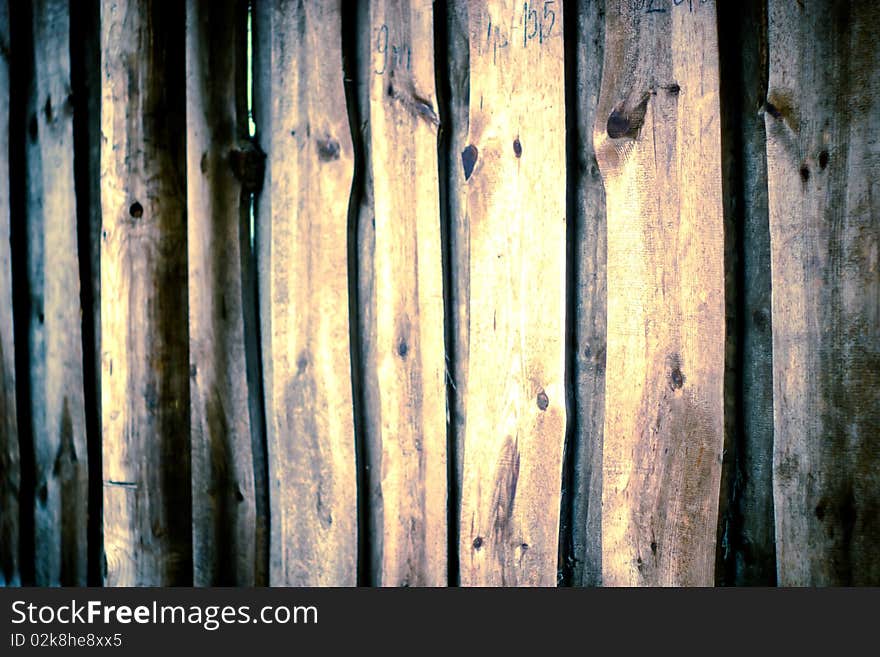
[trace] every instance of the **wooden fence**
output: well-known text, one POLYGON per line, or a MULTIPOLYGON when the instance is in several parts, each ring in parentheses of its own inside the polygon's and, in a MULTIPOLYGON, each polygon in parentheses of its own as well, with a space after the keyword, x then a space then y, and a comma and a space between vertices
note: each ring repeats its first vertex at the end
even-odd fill
POLYGON ((339 4, 339 0, 0 0, 0 585, 821 585, 880 584, 880 112, 880 4, 867 0, 470 0, 374 0, 339 4))

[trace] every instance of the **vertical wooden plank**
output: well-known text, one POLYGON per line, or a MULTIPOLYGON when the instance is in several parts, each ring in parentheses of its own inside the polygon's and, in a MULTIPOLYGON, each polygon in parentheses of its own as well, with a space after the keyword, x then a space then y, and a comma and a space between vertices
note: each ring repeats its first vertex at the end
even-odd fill
POLYGON ((721 193, 718 56, 715 2, 635 3, 617 0, 606 8, 606 39, 602 87, 594 136, 598 161, 605 184, 608 222, 607 248, 608 322, 605 428, 603 454, 602 568, 604 585, 709 585, 713 583, 724 417, 725 320, 723 223, 721 193))
POLYGON ((193 564, 195 585, 254 586, 256 522, 254 472, 244 329, 243 251, 248 252, 249 197, 237 177, 258 176, 263 157, 248 143, 247 108, 245 101, 247 2, 232 0, 208 3, 190 0, 187 4, 187 168, 190 370, 193 512, 193 564))
POLYGON ((576 418, 571 446, 574 470, 570 484, 572 499, 571 520, 572 546, 569 581, 576 586, 596 586, 601 584, 602 439, 604 426, 606 347, 606 233, 605 194, 595 155, 592 136, 601 83, 605 2, 575 3, 573 33, 577 39, 572 52, 566 54, 573 58, 573 75, 568 93, 573 95, 575 114, 569 120, 575 129, 569 137, 575 145, 569 159, 569 181, 572 186, 569 216, 573 258, 573 316, 574 342, 571 374, 576 418))
POLYGON ((100 401, 100 294, 101 192, 100 175, 101 123, 100 0, 79 0, 71 14, 71 78, 73 94, 74 179, 75 177, 82 315, 83 361, 85 416, 89 458, 88 547, 88 581, 90 586, 98 585, 102 580, 103 556, 102 468, 101 457, 102 452, 100 401))
POLYGON ((34 74, 29 92, 28 123, 25 156, 27 162, 26 195, 28 283, 31 297, 31 314, 29 318, 30 381, 36 493, 34 504, 35 584, 44 586, 87 584, 88 461, 84 403, 80 292, 74 172, 73 123, 69 37, 70 24, 68 3, 61 0, 36 0, 32 5, 34 74))
POLYGON ((360 301, 372 305, 372 321, 364 340, 374 343, 363 351, 371 356, 365 363, 365 386, 375 390, 368 398, 377 404, 364 414, 372 420, 369 427, 369 470, 373 585, 395 586, 444 586, 447 582, 447 505, 445 362, 440 211, 437 144, 439 123, 435 91, 432 0, 410 3, 397 0, 377 0, 370 4, 369 51, 361 54, 370 59, 369 88, 370 145, 368 150, 375 224, 372 238, 358 249, 363 259, 372 259, 371 297, 360 301))
POLYGON ((103 222, 101 260, 102 380, 104 523, 108 586, 192 584, 192 554, 187 311, 187 278, 185 150, 184 61, 184 11, 175 4, 148 0, 104 0, 101 10, 102 104, 102 141, 101 164, 103 222))
POLYGON ((778 581, 784 585, 880 585, 880 442, 880 190, 876 176, 880 166, 880 46, 876 34, 880 11, 878 3, 845 1, 797 3, 772 0, 769 5, 769 84, 766 115, 772 273, 773 347, 775 440, 774 471, 778 581))
POLYGON ((460 162, 466 181, 470 236, 469 279, 469 349, 460 540, 461 584, 466 585, 556 585, 562 460, 565 428, 564 341, 566 232, 564 78, 562 2, 487 1, 470 3, 468 8, 470 67, 469 134, 460 162))
POLYGON ((765 0, 747 0, 741 3, 718 3, 721 93, 722 137, 726 241, 729 247, 727 275, 734 294, 728 296, 728 349, 734 349, 728 365, 733 371, 733 384, 727 391, 727 398, 734 397, 734 413, 726 419, 732 431, 724 461, 729 465, 726 481, 722 478, 722 504, 729 504, 721 513, 718 556, 723 566, 718 583, 728 585, 773 585, 776 580, 772 472, 773 444, 773 392, 772 361, 770 243, 767 203, 767 160, 763 107, 767 89, 767 9, 765 0))
POLYGON ((270 583, 274 585, 352 585, 356 584, 357 530, 355 447, 353 420, 348 301, 347 232, 348 208, 353 172, 353 151, 343 85, 341 53, 341 21, 339 1, 260 0, 255 3, 256 121, 260 142, 267 156, 265 184, 259 199, 257 226, 263 367, 267 425, 271 518, 270 583))
POLYGON ((445 70, 439 71, 445 75, 444 104, 446 110, 441 131, 444 164, 446 216, 448 287, 445 291, 447 298, 447 388, 449 420, 448 425, 448 470, 451 474, 449 491, 449 581, 452 586, 460 581, 458 550, 459 541, 461 488, 463 479, 463 441, 465 433, 469 334, 469 234, 467 207, 467 183, 461 161, 461 154, 468 144, 470 58, 469 49, 468 0, 450 0, 445 6, 445 70))
POLYGON ((371 35, 371 2, 356 3, 354 15, 343 28, 343 65, 349 105, 349 119, 352 123, 356 165, 351 202, 357 205, 349 208, 350 223, 354 218, 353 237, 356 248, 350 255, 350 268, 354 263, 357 279, 349 288, 357 296, 348 300, 356 330, 352 332, 353 373, 355 420, 361 427, 361 435, 358 441, 358 469, 359 485, 364 492, 359 499, 359 536, 358 585, 375 584, 381 576, 381 548, 376 539, 382 536, 374 532, 370 524, 376 521, 375 514, 382 506, 375 503, 382 491, 374 487, 380 483, 370 464, 382 459, 372 451, 379 446, 374 438, 379 435, 380 417, 379 389, 372 364, 377 361, 375 290, 377 279, 374 273, 376 262, 372 255, 375 249, 376 224, 371 161, 370 82, 374 74, 370 48, 374 47, 371 35))
POLYGON ((20 470, 16 406, 16 395, 12 306, 12 281, 10 241, 9 136, 10 83, 9 72, 9 9, 7 0, 0 0, 0 586, 17 586, 21 582, 18 562, 19 538, 19 504, 20 470))

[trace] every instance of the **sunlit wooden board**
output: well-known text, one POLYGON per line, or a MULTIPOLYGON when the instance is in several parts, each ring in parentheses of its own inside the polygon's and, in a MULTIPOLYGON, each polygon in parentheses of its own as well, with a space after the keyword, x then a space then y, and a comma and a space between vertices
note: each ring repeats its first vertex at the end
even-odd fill
POLYGON ((269 582, 274 585, 354 585, 356 581, 357 547, 357 487, 351 371, 348 284, 348 210, 353 174, 353 150, 343 84, 340 4, 331 0, 308 2, 267 1, 255 3, 255 103, 258 140, 267 157, 264 186, 259 198, 256 222, 262 355, 267 432, 271 532, 269 582))
POLYGON ((594 137, 607 203, 607 330, 606 409, 603 454, 602 562, 603 585, 709 585, 713 583, 724 421, 725 315, 717 27, 714 1, 658 1, 639 3, 616 1, 606 5, 606 37, 602 85, 594 137))
POLYGON ((442 586, 447 584, 447 490, 444 320, 440 206, 438 172, 438 132, 440 124, 435 89, 433 12, 431 0, 412 2, 378 0, 370 4, 369 51, 361 54, 368 60, 369 110, 369 154, 372 212, 374 218, 371 239, 360 244, 360 258, 372 260, 371 297, 360 300, 371 305, 370 322, 364 326, 365 387, 372 389, 367 396, 368 437, 371 545, 373 584, 391 586, 442 586))
POLYGON ((104 0, 101 7, 101 62, 102 68, 101 141, 101 319, 104 542, 107 586, 186 585, 192 584, 192 552, 188 338, 185 153, 185 95, 167 90, 185 88, 184 5, 145 0, 104 0))
POLYGON ((566 244, 565 101, 562 2, 530 3, 491 1, 468 4, 470 74, 468 139, 459 160, 465 180, 469 239, 469 334, 460 528, 460 577, 462 585, 556 585, 562 462, 565 433, 564 352, 566 244))

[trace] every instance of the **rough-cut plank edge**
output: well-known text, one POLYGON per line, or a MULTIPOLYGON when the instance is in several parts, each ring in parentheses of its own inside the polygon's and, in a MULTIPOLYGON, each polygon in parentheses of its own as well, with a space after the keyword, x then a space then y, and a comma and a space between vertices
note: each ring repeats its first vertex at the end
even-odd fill
POLYGON ((42 586, 87 585, 88 460, 84 402, 78 248, 74 175, 73 113, 69 48, 70 26, 68 4, 62 0, 40 0, 32 5, 34 74, 28 102, 27 177, 28 282, 33 305, 29 330, 31 403, 36 493, 34 506, 35 584, 42 586))
POLYGON ((357 485, 352 398, 348 304, 348 208, 353 176, 353 150, 342 83, 340 3, 328 0, 308 3, 259 2, 255 5, 256 93, 257 121, 261 145, 267 156, 266 180, 260 197, 257 239, 258 245, 263 366, 269 464, 271 521, 270 584, 354 585, 356 581, 357 547, 357 485))
POLYGON ((608 214, 608 333, 603 471, 602 565, 604 585, 711 585, 714 580, 715 541, 723 443, 724 317, 723 217, 721 196, 717 30, 714 3, 679 4, 662 13, 623 3, 607 14, 603 78, 594 137, 597 156, 605 183, 608 214))
POLYGON ((568 163, 569 181, 569 295, 567 305, 570 341, 569 354, 571 409, 575 414, 575 421, 570 419, 567 464, 571 469, 563 491, 569 498, 570 546, 562 546, 560 566, 566 582, 574 586, 597 586, 601 584, 602 437, 604 428, 606 331, 606 234, 604 189, 595 156, 592 136, 601 81, 605 1, 567 4, 567 29, 575 46, 566 48, 567 64, 567 88, 570 126, 568 163))
MULTIPOLYGON (((445 57, 438 58, 438 65, 445 67, 439 74, 443 74, 445 85, 441 97, 441 139, 445 150, 442 154, 445 190, 446 271, 447 291, 447 340, 448 466, 449 476, 448 505, 449 585, 459 585, 459 542, 461 489, 463 473, 463 440, 466 421, 465 407, 467 379, 469 283, 469 244, 466 183, 461 163, 461 154, 467 145, 469 104, 469 45, 467 0, 450 0, 445 6, 445 57)), ((442 45, 435 43, 435 49, 442 45)))
POLYGON ((343 46, 349 94, 347 98, 356 158, 355 177, 349 210, 351 231, 349 306, 352 319, 352 329, 353 377, 358 437, 359 533, 358 585, 376 585, 376 573, 380 573, 381 534, 375 534, 372 525, 377 519, 373 502, 380 492, 373 488, 371 464, 375 459, 369 437, 376 433, 372 428, 378 425, 378 417, 373 413, 378 407, 378 387, 368 374, 366 364, 375 359, 373 351, 376 342, 364 338, 375 333, 374 277, 374 259, 361 253, 373 253, 375 246, 375 226, 372 172, 370 155, 369 80, 373 63, 370 57, 364 57, 361 53, 370 44, 370 3, 358 3, 354 17, 344 18, 343 46))
POLYGON ((513 1, 468 4, 470 75, 468 139, 460 160, 466 182, 470 240, 469 259, 469 318, 468 384, 460 529, 460 573, 462 585, 555 585, 557 580, 560 497, 565 426, 564 365, 565 251, 565 142, 562 2, 538 21, 538 12, 513 1))
POLYGON ((773 462, 778 581, 780 585, 880 585, 880 448, 880 264, 880 205, 876 174, 880 167, 877 145, 880 132, 880 45, 876 37, 880 4, 873 2, 790 3, 774 0, 769 5, 769 84, 764 116, 766 121, 771 243, 775 446, 773 462))
POLYGON ((101 266, 103 479, 104 485, 104 539, 108 585, 192 585, 192 555, 188 353, 186 280, 187 276, 185 160, 185 107, 182 95, 165 92, 185 85, 185 18, 182 5, 144 0, 103 0, 101 15, 102 100, 102 236, 101 266))
POLYGON ((9 134, 10 96, 9 57, 10 51, 8 1, 0 0, 0 586, 18 586, 22 582, 18 564, 19 536, 19 505, 20 471, 17 420, 12 305, 12 274, 10 244, 9 134))
POLYGON ((762 107, 767 90, 767 25, 765 0, 750 0, 742 3, 718 3, 719 34, 723 165, 728 288, 728 380, 726 384, 727 428, 716 563, 716 576, 718 585, 775 585, 775 538, 772 481, 773 428, 772 337, 770 326, 770 245, 767 203, 766 144, 762 107))
POLYGON ((256 519, 254 474, 244 327, 242 249, 249 249, 249 242, 241 242, 242 207, 250 201, 241 184, 256 186, 263 157, 247 141, 247 110, 243 102, 246 60, 246 2, 229 0, 206 3, 187 1, 187 147, 190 376, 193 507, 193 564, 195 585, 253 586, 255 582, 256 519))
POLYGON ((87 448, 89 457, 88 546, 88 584, 95 587, 102 581, 103 555, 103 536, 101 464, 100 357, 100 250, 101 242, 100 131, 101 75, 100 52, 100 0, 85 0, 77 3, 75 11, 71 13, 71 76, 74 110, 73 136, 74 140, 74 167, 81 290, 82 320, 84 397, 86 416, 87 448))
POLYGON ((375 231, 361 258, 373 258, 375 331, 361 338, 376 343, 365 366, 378 395, 379 406, 369 414, 378 420, 371 428, 371 479, 375 567, 373 582, 378 585, 437 586, 446 584, 447 513, 446 422, 442 260, 437 145, 438 114, 435 99, 433 5, 429 0, 409 5, 379 1, 371 4, 370 23, 362 27, 371 35, 360 55, 373 66, 362 83, 369 86, 370 145, 375 231))

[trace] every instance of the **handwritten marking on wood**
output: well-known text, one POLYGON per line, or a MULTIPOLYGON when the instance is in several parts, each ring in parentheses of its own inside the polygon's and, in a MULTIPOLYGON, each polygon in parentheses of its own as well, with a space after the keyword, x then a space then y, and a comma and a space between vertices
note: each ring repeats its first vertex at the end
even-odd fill
POLYGON ((374 227, 372 239, 361 245, 361 258, 372 259, 372 320, 367 336, 366 385, 376 389, 366 398, 376 405, 365 413, 370 422, 370 473, 374 585, 441 586, 447 584, 447 489, 445 363, 440 210, 437 149, 439 120, 435 92, 432 2, 426 0, 413 3, 379 0, 370 7, 372 73, 369 82, 370 157, 374 227))
POLYGON ((778 582, 783 585, 880 585, 880 468, 880 194, 876 174, 880 167, 880 73, 877 68, 880 50, 876 36, 880 7, 876 3, 840 1, 799 5, 774 0, 769 3, 769 86, 765 112, 771 237, 775 440, 774 473, 778 582))
POLYGON ((34 74, 27 115, 29 126, 26 144, 27 186, 28 281, 32 313, 28 319, 30 356, 30 408, 33 436, 36 493, 34 501, 35 583, 40 586, 87 585, 88 462, 85 417, 76 203, 74 180, 73 104, 71 92, 70 24, 68 3, 57 0, 40 0, 32 5, 34 74))
POLYGON ((265 182, 259 198, 257 225, 261 327, 267 422, 271 520, 270 583, 274 585, 352 585, 356 584, 357 540, 356 478, 349 331, 347 245, 347 216, 353 173, 353 152, 343 87, 340 5, 336 1, 300 2, 278 0, 255 4, 256 120, 259 140, 267 156, 265 182))
POLYGON ((462 585, 556 585, 562 460, 565 426, 565 403, 563 386, 565 291, 565 141, 562 2, 532 3, 493 1, 468 4, 470 47, 470 108, 468 142, 460 161, 466 179, 469 228, 469 339, 460 531, 460 575, 462 585))
POLYGON ((723 436, 724 339, 725 333, 723 224, 721 196, 717 31, 714 2, 664 4, 665 11, 649 13, 627 1, 608 8, 603 79, 594 139, 606 190, 608 233, 608 331, 603 478, 603 583, 607 585, 711 585, 714 580, 715 544, 723 436))
POLYGON ((105 0, 101 9, 102 121, 101 173, 103 226, 101 237, 102 403, 105 554, 107 562, 106 584, 115 586, 192 584, 192 567, 187 310, 187 246, 183 95, 166 92, 184 86, 184 14, 180 5, 144 0, 105 0))
POLYGON ((249 198, 236 174, 246 179, 244 159, 252 158, 251 166, 262 166, 262 157, 247 141, 247 108, 244 102, 246 3, 230 0, 208 4, 191 0, 187 4, 187 143, 189 305, 194 575, 195 585, 255 585, 256 517, 252 433, 245 349, 242 269, 249 261, 249 198))
POLYGON ((19 558, 19 508, 20 470, 17 423, 12 304, 12 281, 10 241, 9 137, 9 111, 10 95, 9 54, 10 50, 8 0, 0 0, 0 586, 20 585, 19 558))

